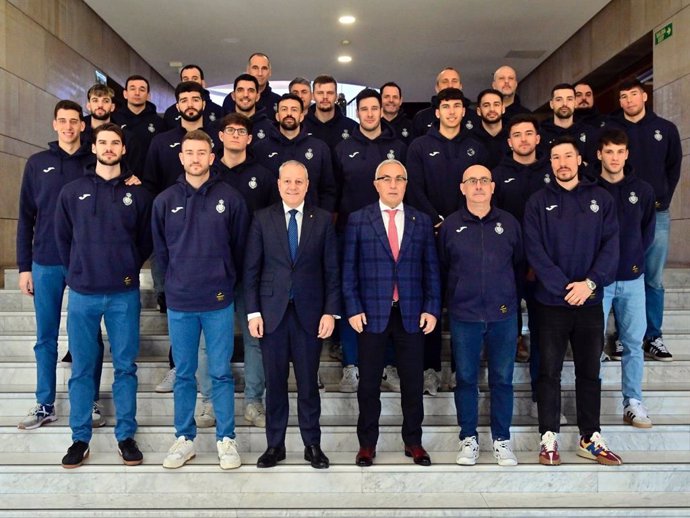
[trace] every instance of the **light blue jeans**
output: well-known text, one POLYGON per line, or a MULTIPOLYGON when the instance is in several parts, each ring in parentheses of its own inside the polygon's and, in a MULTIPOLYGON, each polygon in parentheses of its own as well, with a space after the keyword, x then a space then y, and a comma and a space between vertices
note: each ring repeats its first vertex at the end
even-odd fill
POLYGON ((655 239, 645 255, 645 282, 646 304, 646 328, 645 337, 652 339, 662 336, 664 300, 663 273, 668 254, 670 225, 670 215, 668 210, 656 212, 655 239))

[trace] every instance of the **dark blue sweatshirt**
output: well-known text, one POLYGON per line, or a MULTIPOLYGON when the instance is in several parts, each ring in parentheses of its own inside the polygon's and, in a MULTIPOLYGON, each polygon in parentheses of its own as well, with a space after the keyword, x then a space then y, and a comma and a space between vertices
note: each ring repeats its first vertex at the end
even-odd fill
MULTIPOLYGON (((223 108, 212 101, 208 90, 204 90, 202 96, 205 102, 205 106, 203 112, 204 122, 204 126, 216 128, 216 123, 219 122, 223 115, 223 108)), ((164 114, 164 119, 169 130, 180 126, 182 118, 177 108, 176 104, 173 104, 167 108, 164 114)))
POLYGON ((589 277, 598 287, 584 305, 601 303, 604 287, 614 281, 619 262, 619 231, 615 203, 607 191, 589 179, 581 177, 577 186, 571 191, 565 190, 555 181, 538 191, 528 200, 524 215, 523 228, 526 256, 537 277, 536 299, 544 305, 572 307, 563 299, 567 295, 566 287, 569 283, 582 281, 589 277))
POLYGON ((553 181, 552 168, 549 160, 545 158, 538 158, 536 162, 528 165, 524 165, 517 162, 510 155, 505 157, 497 167, 492 170, 492 175, 495 186, 492 202, 495 206, 511 213, 518 221, 522 223, 526 204, 531 195, 553 181))
POLYGON ((306 199, 309 204, 313 204, 330 212, 335 212, 337 191, 333 168, 332 155, 326 143, 310 135, 303 129, 294 139, 290 139, 283 135, 277 128, 273 128, 265 138, 253 147, 253 152, 258 162, 271 171, 276 179, 278 178, 279 167, 288 160, 296 160, 305 165, 308 171, 309 181, 309 188, 306 199))
POLYGON ((409 149, 407 158, 408 182, 407 199, 411 205, 425 212, 431 217, 433 226, 443 221, 443 219, 463 206, 465 202, 459 188, 464 171, 470 166, 478 164, 485 165, 488 159, 487 152, 482 144, 468 131, 464 129, 453 139, 448 139, 442 135, 436 127, 432 127, 427 134, 414 140, 409 149))
POLYGON ((575 139, 577 143, 579 151, 585 164, 591 165, 597 160, 596 155, 598 133, 594 128, 581 122, 575 122, 568 128, 564 128, 555 125, 552 118, 542 122, 539 129, 540 139, 540 143, 538 147, 538 154, 545 156, 550 156, 550 151, 551 143, 561 136, 568 135, 575 139))
POLYGON ((166 131, 167 127, 165 121, 156 113, 156 106, 152 103, 147 101, 145 108, 141 113, 135 114, 129 110, 126 103, 121 109, 117 110, 112 114, 111 121, 127 131, 137 142, 137 146, 127 153, 128 158, 127 163, 133 172, 140 176, 144 169, 144 165, 150 144, 155 136, 166 131))
POLYGON ((394 119, 388 122, 393 128, 398 139, 408 146, 412 141, 414 137, 413 132, 412 122, 401 110, 394 119))
POLYGON ((636 279, 645 272, 645 253, 654 240, 656 211, 654 205, 655 201, 653 189, 648 183, 633 175, 626 166, 625 176, 620 182, 610 183, 600 176, 598 178, 599 185, 608 191, 615 203, 618 218, 620 239, 619 243, 620 257, 615 281, 624 281, 636 279))
POLYGON ((318 120, 315 114, 316 105, 312 105, 308 110, 305 118, 302 124, 303 129, 309 134, 325 142, 329 147, 333 154, 336 146, 342 141, 350 138, 358 124, 353 120, 343 115, 337 105, 334 109, 334 117, 330 120, 324 123, 318 120))
POLYGON ((59 193, 66 184, 83 176, 85 166, 93 161, 90 144, 84 144, 74 154, 69 155, 59 147, 58 141, 49 143, 49 149, 32 155, 28 160, 24 170, 20 193, 16 248, 17 252, 17 263, 20 272, 32 271, 32 262, 47 266, 62 264, 55 240, 54 221, 55 209, 59 193))
MULTIPOLYGON (((130 161, 137 161, 137 157, 142 157, 141 145, 137 139, 125 128, 123 131, 125 140, 126 152, 123 156, 121 162, 123 170, 130 171, 140 179, 143 175, 143 170, 136 171, 130 165, 130 161), (135 157, 130 160, 130 156, 135 157)), ((94 143, 93 138, 92 117, 89 115, 84 117, 86 126, 80 137, 82 144, 88 145, 88 150, 91 151, 91 145, 94 143)), ((92 153, 90 158, 87 162, 87 165, 95 165, 96 161, 96 156, 92 153)))
MULTIPOLYGON (((438 105, 437 97, 433 96, 431 100, 431 106, 418 111, 413 118, 412 122, 413 128, 413 134, 414 138, 425 135, 433 127, 439 128, 439 120, 436 116, 435 112, 438 105)), ((465 107, 465 114, 461 122, 463 129, 469 131, 481 125, 481 121, 474 110, 470 107, 465 107)))
POLYGON ((504 158, 511 155, 512 153, 507 141, 508 137, 507 131, 504 126, 495 137, 488 133, 481 123, 481 122, 471 130, 474 137, 483 144, 487 152, 487 159, 486 168, 492 169, 499 165, 504 158))
POLYGON ((66 282, 69 287, 78 292, 88 294, 116 293, 137 289, 139 285, 139 275, 141 267, 152 251, 152 241, 150 223, 153 198, 143 186, 127 186, 124 181, 131 175, 121 176, 107 181, 96 174, 94 168, 87 168, 84 176, 66 185, 60 192, 55 215, 55 235, 61 259, 67 270, 66 282))
MULTIPOLYGON (((267 84, 264 90, 260 95, 259 99, 257 102, 257 109, 264 108, 267 114, 274 114, 277 110, 277 104, 281 96, 278 94, 273 92, 269 84, 267 84)), ((225 115, 236 111, 235 102, 232 98, 231 92, 224 99, 222 108, 225 115)))
POLYGON ((528 114, 533 113, 529 109, 522 105, 521 102, 520 96, 516 93, 513 103, 510 105, 505 107, 505 111, 503 116, 503 120, 504 124, 507 124, 511 118, 519 114, 528 114))
POLYGON ((334 160, 336 181, 339 189, 337 231, 344 231, 349 214, 377 201, 379 197, 373 184, 376 169, 381 162, 388 159, 396 159, 405 164, 407 148, 404 143, 398 140, 392 127, 384 120, 381 120, 381 134, 373 140, 365 136, 357 125, 351 138, 342 142, 336 147, 334 160))
POLYGON ((517 314, 518 291, 517 279, 523 277, 523 250, 520 223, 506 211, 494 208, 482 219, 472 214, 464 207, 447 217, 439 233, 439 258, 443 274, 447 308, 452 318, 462 321, 477 322, 490 322, 504 320, 517 314))
POLYGON ((242 259, 249 222, 247 207, 240 193, 215 174, 197 190, 188 184, 184 176, 180 176, 175 184, 161 193, 154 201, 152 222, 155 256, 165 274, 166 300, 169 308, 179 311, 211 311, 225 308, 234 302, 234 287, 242 270, 242 259))
POLYGON ((264 140, 276 127, 275 113, 272 109, 270 112, 263 108, 259 108, 250 119, 252 122, 252 139, 251 146, 253 147, 264 140), (273 112, 273 116, 268 114, 273 112))
POLYGON ((211 169, 214 174, 218 174, 220 178, 238 191, 243 197, 251 217, 255 211, 273 204, 280 200, 276 178, 273 173, 260 164, 248 153, 245 161, 231 168, 227 167, 222 161, 220 157, 216 159, 211 169))
POLYGON ((672 122, 660 117, 648 108, 644 117, 637 123, 628 122, 622 113, 610 120, 612 126, 621 128, 627 133, 629 140, 629 155, 627 163, 631 166, 635 174, 650 184, 653 188, 655 193, 657 210, 666 210, 669 206, 680 177, 683 152, 677 127, 672 122))

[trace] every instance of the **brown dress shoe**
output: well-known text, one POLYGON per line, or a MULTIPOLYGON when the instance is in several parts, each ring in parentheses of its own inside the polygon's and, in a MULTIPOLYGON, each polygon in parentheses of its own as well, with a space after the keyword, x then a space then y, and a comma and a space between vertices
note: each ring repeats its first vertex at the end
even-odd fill
POLYGON ((367 467, 373 465, 373 459, 376 455, 375 447, 360 447, 360 449, 356 456, 356 465, 363 467, 367 467))
POLYGON ((424 448, 420 445, 416 445, 410 446, 406 445, 404 452, 407 457, 412 457, 415 464, 423 466, 430 466, 431 462, 430 457, 424 448))

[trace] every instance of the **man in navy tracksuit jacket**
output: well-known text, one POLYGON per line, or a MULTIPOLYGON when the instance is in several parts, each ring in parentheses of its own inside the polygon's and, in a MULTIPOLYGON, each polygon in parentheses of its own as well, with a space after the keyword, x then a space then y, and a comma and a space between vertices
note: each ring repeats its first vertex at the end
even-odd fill
POLYGON ((408 146, 412 141, 413 137, 412 122, 404 113, 401 109, 403 99, 400 86, 394 82, 388 82, 379 88, 382 99, 382 110, 383 118, 392 126, 395 131, 397 138, 408 146))
MULTIPOLYGON (((209 91, 205 89, 206 87, 203 70, 198 65, 190 64, 183 67, 180 71, 180 82, 192 81, 198 83, 204 88, 202 93, 205 104, 203 112, 204 121, 205 125, 214 127, 221 118, 223 114, 222 107, 214 103, 211 99, 209 91)), ((163 116, 169 130, 181 125, 182 117, 177 107, 177 102, 168 107, 163 116)))
POLYGON ((86 175, 66 185, 60 193, 55 214, 55 236, 61 259, 67 270, 66 282, 70 289, 69 295, 67 328, 72 356, 72 374, 69 382, 70 422, 73 443, 62 461, 64 468, 78 467, 87 456, 92 435, 92 409, 95 387, 94 376, 102 361, 97 336, 102 318, 107 328, 114 370, 113 395, 116 416, 115 435, 118 442, 118 450, 125 465, 141 464, 143 457, 133 438, 137 430, 136 413, 137 381, 135 361, 139 352, 139 323, 141 306, 139 288, 139 271, 152 250, 150 222, 152 197, 142 185, 126 185, 127 174, 121 169, 120 161, 125 151, 123 131, 116 124, 106 123, 95 130, 93 149, 97 158, 96 167, 86 169, 86 175))
POLYGON ((477 114, 480 120, 480 124, 476 125, 472 130, 473 135, 482 143, 487 151, 488 156, 488 160, 485 165, 491 170, 499 164, 503 158, 509 154, 510 150, 507 141, 508 135, 502 117, 504 110, 501 92, 493 89, 485 89, 478 95, 477 108, 477 114))
POLYGON ((452 341, 452 350, 457 368, 455 398, 461 445, 456 461, 463 465, 474 465, 479 456, 478 435, 478 377, 482 347, 486 346, 489 369, 489 379, 491 398, 491 429, 494 455, 500 465, 516 465, 517 461, 510 444, 510 430, 513 408, 513 373, 517 334, 517 314, 519 310, 518 283, 522 277, 523 250, 520 224, 512 215, 500 209, 491 207, 493 184, 490 171, 485 166, 475 165, 465 170, 461 187, 467 205, 446 218, 439 234, 439 259, 444 280, 452 341))
POLYGON ((623 413, 624 421, 636 427, 650 428, 652 423, 642 402, 642 382, 644 367, 642 344, 646 328, 644 275, 645 271, 645 254, 654 239, 655 215, 655 197, 652 187, 625 167, 628 154, 628 139, 624 131, 615 129, 604 131, 600 139, 598 157, 602 164, 598 183, 611 194, 617 209, 620 232, 620 257, 615 281, 604 287, 603 312, 605 326, 612 306, 614 311, 618 334, 615 351, 611 355, 612 359, 621 361, 621 379, 624 409, 623 413))
POLYGON ((619 258, 619 231, 615 205, 610 195, 594 182, 577 175, 582 160, 575 140, 570 137, 561 137, 551 146, 550 159, 556 181, 549 184, 530 198, 525 209, 523 228, 528 262, 536 274, 537 284, 535 294, 537 303, 540 349, 541 356, 537 395, 541 439, 540 464, 559 465, 558 441, 562 367, 568 343, 572 346, 576 377, 577 422, 580 434, 578 455, 605 464, 621 464, 621 459, 609 450, 600 434, 600 410, 601 398, 600 357, 603 347, 602 293, 604 287, 614 280, 619 258))
POLYGON ((200 129, 186 134, 182 141, 180 159, 184 162, 185 175, 157 197, 154 203, 152 223, 155 253, 165 274, 168 309, 168 323, 172 351, 177 369, 174 390, 176 440, 162 464, 168 468, 179 468, 195 455, 194 440, 197 431, 194 416, 197 388, 196 375, 200 332, 204 334, 212 387, 212 400, 216 421, 217 452, 222 469, 238 468, 241 462, 235 443, 234 402, 234 383, 230 366, 234 341, 234 290, 242 264, 242 254, 249 221, 246 205, 240 193, 217 176, 211 176, 210 167, 214 158, 211 139, 200 129))
POLYGON ((503 118, 504 123, 507 124, 514 116, 522 114, 528 114, 532 112, 522 105, 520 97, 517 93, 518 83, 517 72, 511 67, 507 65, 502 65, 493 74, 492 88, 501 92, 503 98, 505 111, 503 118))
POLYGON ((313 136, 325 142, 333 153, 337 145, 344 140, 350 138, 357 125, 355 121, 345 116, 335 103, 337 95, 337 82, 332 76, 320 75, 313 80, 313 91, 314 105, 309 108, 303 123, 303 127, 309 135, 313 136))
POLYGON ((273 172, 274 179, 278 179, 278 170, 283 163, 290 160, 296 160, 304 164, 308 171, 309 181, 309 189, 307 195, 307 202, 330 212, 334 212, 336 207, 336 188, 331 153, 326 143, 310 135, 304 130, 300 130, 300 124, 303 119, 303 107, 301 99, 293 94, 285 94, 279 99, 276 119, 279 124, 277 128, 272 128, 264 139, 253 146, 253 152, 259 163, 273 172))
POLYGON ((672 361, 672 356, 663 342, 662 332, 664 301, 663 272, 668 253, 670 226, 670 216, 669 209, 674 192, 680 178, 682 158, 683 154, 678 129, 673 123, 660 117, 646 107, 647 95, 642 85, 637 81, 622 84, 619 88, 619 98, 622 114, 612 119, 611 124, 624 130, 628 134, 630 155, 628 161, 636 175, 646 181, 653 187, 655 194, 656 219, 655 238, 645 257, 645 281, 647 328, 645 333, 644 348, 647 356, 662 361, 672 361))
MULTIPOLYGON (((266 54, 260 53, 254 53, 249 57, 245 75, 249 75, 255 78, 257 83, 257 91, 260 95, 258 102, 258 109, 263 108, 266 112, 272 121, 272 116, 276 109, 277 102, 280 98, 279 94, 273 92, 270 86, 269 81, 272 73, 270 59, 266 54)), ((231 93, 225 97, 223 104, 223 113, 228 114, 237 111, 236 104, 237 101, 236 96, 231 93)))
MULTIPOLYGON (((234 89, 228 97, 232 96, 234 102, 232 111, 225 111, 226 114, 235 112, 246 116, 252 121, 253 141, 255 143, 259 142, 265 138, 274 126, 274 119, 275 107, 273 103, 269 109, 260 104, 261 97, 259 93, 260 86, 258 80, 252 75, 246 73, 238 76, 234 82, 234 89)), ((278 98, 277 94, 273 94, 278 98)))

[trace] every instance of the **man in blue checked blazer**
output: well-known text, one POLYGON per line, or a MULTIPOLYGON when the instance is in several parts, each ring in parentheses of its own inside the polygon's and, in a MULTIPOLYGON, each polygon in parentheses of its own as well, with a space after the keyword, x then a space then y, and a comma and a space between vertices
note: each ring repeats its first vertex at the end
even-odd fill
POLYGON ((343 295, 348 322, 358 334, 360 379, 358 391, 359 415, 357 428, 360 450, 356 457, 356 465, 371 466, 376 453, 381 408, 380 397, 380 378, 384 365, 386 344, 393 341, 400 378, 403 420, 402 433, 406 456, 412 457, 415 463, 427 466, 431 464, 429 456, 422 446, 424 335, 433 331, 441 312, 439 267, 430 217, 403 203, 407 182, 407 170, 398 160, 385 160, 376 169, 374 185, 379 195, 379 201, 351 214, 346 228, 343 264, 343 295))

